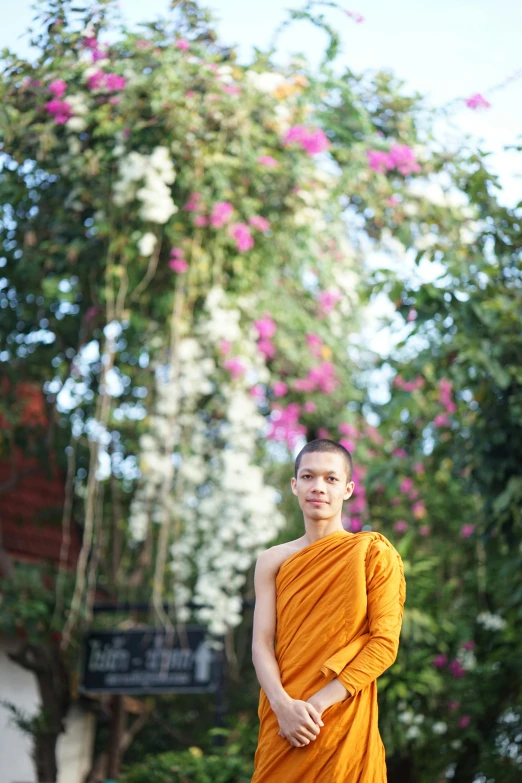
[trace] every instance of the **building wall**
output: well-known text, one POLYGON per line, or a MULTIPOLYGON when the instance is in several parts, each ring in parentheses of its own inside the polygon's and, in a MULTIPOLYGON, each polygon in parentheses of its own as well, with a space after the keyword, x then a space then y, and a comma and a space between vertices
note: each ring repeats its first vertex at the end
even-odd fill
MULTIPOLYGON (((73 705, 66 719, 66 732, 59 737, 57 746, 58 776, 58 783, 82 783, 91 766, 95 732, 95 719, 93 714, 84 711, 77 705, 73 705)), ((31 739, 12 722, 11 715, 0 703, 0 783, 38 783, 31 754, 31 739)), ((39 710, 39 698, 36 679, 33 674, 8 659, 6 647, 0 646, 0 701, 6 701, 14 704, 26 714, 33 715, 39 710)))
MULTIPOLYGON (((12 721, 10 713, 0 703, 0 782, 5 783, 36 783, 36 777, 33 762, 31 756, 31 739, 18 728, 12 721)), ((20 709, 32 716, 36 713, 39 707, 39 699, 36 679, 33 674, 9 660, 5 649, 0 648, 0 701, 5 701, 13 703, 20 709)))

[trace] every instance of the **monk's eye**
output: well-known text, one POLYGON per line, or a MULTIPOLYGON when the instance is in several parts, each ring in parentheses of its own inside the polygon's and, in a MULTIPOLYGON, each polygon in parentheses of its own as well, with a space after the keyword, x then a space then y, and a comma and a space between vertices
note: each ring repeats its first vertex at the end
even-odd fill
POLYGON ((338 480, 334 477, 329 477, 333 480, 331 481, 336 481, 338 480))

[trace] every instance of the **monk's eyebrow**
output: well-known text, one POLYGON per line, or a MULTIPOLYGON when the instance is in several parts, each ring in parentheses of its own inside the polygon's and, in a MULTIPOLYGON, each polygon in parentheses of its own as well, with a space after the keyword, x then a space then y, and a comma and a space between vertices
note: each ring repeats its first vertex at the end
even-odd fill
MULTIPOLYGON (((299 476, 303 473, 307 473, 314 474, 314 472, 312 469, 304 468, 299 471, 299 476)), ((326 471, 325 470, 324 475, 332 475, 338 477, 338 475, 336 471, 332 470, 330 471, 326 471)))

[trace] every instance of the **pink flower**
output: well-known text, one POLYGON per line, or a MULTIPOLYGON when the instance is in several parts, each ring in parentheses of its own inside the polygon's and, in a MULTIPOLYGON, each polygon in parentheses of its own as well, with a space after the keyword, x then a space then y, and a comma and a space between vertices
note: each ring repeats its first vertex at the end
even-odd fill
POLYGON ((466 106, 474 110, 478 108, 489 108, 491 105, 484 97, 481 93, 475 93, 465 100, 466 106))
POLYGON ((457 678, 461 678, 465 675, 465 671, 460 662, 456 659, 449 664, 448 668, 453 677, 457 678))
POLYGON ((411 489, 408 493, 408 498, 411 500, 415 500, 418 498, 419 494, 419 492, 415 489, 411 489))
POLYGON ((407 318, 407 322, 412 322, 416 320, 417 316, 417 312, 414 310, 410 310, 408 313, 407 318))
POLYGON ((287 384, 282 381, 276 381, 273 385, 272 390, 275 397, 280 397, 284 396, 287 392, 288 388, 287 384))
POLYGON ((318 358, 321 356, 321 351, 323 343, 322 339, 318 335, 311 333, 306 333, 306 339, 307 343, 313 355, 318 358))
POLYGON ((476 645, 475 641, 471 640, 469 641, 463 642, 461 646, 463 649, 470 650, 474 649, 476 645))
POLYGON ((208 220, 206 216, 203 215, 199 215, 195 217, 193 222, 196 227, 204 227, 208 225, 208 220))
POLYGON ((222 339, 219 344, 219 349, 223 356, 224 355, 228 354, 232 348, 232 344, 229 340, 222 339))
POLYGON ((328 439, 330 438, 330 434, 328 430, 326 428, 322 427, 318 429, 318 433, 317 434, 319 439, 328 439))
POLYGON ((461 537, 465 538, 469 538, 473 533, 475 529, 475 525, 471 524, 465 524, 461 527, 460 531, 461 537))
POLYGON ((183 258, 184 254, 184 250, 180 247, 173 247, 170 252, 170 256, 174 257, 175 258, 183 258))
POLYGON ((97 62, 103 59, 107 59, 107 51, 99 49, 95 49, 93 50, 92 51, 92 60, 93 62, 97 62))
POLYGON ((445 654, 441 654, 436 657, 432 660, 432 665, 437 668, 442 668, 446 665, 447 661, 448 660, 446 655, 445 654))
POLYGON ((319 129, 311 129, 301 125, 296 125, 287 130, 284 136, 283 140, 285 144, 297 143, 310 156, 320 153, 329 147, 330 143, 324 132, 319 129))
POLYGON ((378 172, 384 172, 392 167, 391 161, 388 153, 378 150, 366 150, 369 167, 378 172))
POLYGON ((363 524, 361 519, 357 517, 353 517, 350 522, 349 527, 349 531, 353 533, 355 533, 359 532, 362 528, 363 524))
POLYGON ((228 222, 234 210, 232 204, 228 202, 218 202, 214 204, 211 212, 210 221, 211 225, 215 228, 220 228, 228 222))
POLYGON ((342 445, 346 450, 350 452, 355 451, 356 445, 354 441, 350 439, 346 438, 341 438, 339 441, 340 445, 342 445))
POLYGON ((304 403, 303 407, 304 411, 308 413, 312 413, 316 412, 317 408, 317 406, 315 402, 312 401, 308 401, 304 403))
POLYGON ((187 51, 190 47, 190 46, 189 42, 185 39, 180 39, 175 43, 175 47, 180 50, 187 51))
POLYGON ((364 22, 364 17, 360 13, 347 10, 343 11, 348 17, 352 18, 354 22, 358 24, 364 22))
POLYGON ((395 207, 393 206, 397 206, 400 204, 400 200, 396 195, 392 195, 386 199, 386 203, 390 206, 395 207))
POLYGON ((400 492, 404 494, 407 494, 413 487, 413 480, 409 477, 407 477, 401 482, 400 487, 400 492))
POLYGON ((315 384, 308 378, 304 379, 296 379, 293 385, 294 390, 297 391, 307 392, 311 392, 315 390, 315 384))
POLYGON ((109 91, 116 91, 123 90, 126 84, 126 78, 113 73, 106 73, 105 76, 105 88, 109 91))
POLYGON ((82 42, 84 47, 90 49, 97 49, 98 47, 98 42, 95 36, 89 36, 84 38, 82 42))
POLYGON ((413 471, 419 475, 425 473, 425 467, 423 463, 419 462, 413 465, 413 471))
POLYGON ((188 264, 185 259, 179 258, 171 258, 169 262, 169 266, 174 272, 179 273, 185 272, 188 268, 188 264))
POLYGON ((136 40, 136 44, 137 48, 141 49, 145 49, 150 47, 152 45, 151 42, 143 39, 138 39, 140 40, 136 40))
POLYGON ((191 98, 195 97, 196 93, 196 92, 192 90, 189 90, 185 92, 185 97, 190 99, 191 98))
POLYGON ((359 435, 357 428, 350 424, 346 422, 339 424, 338 428, 341 433, 351 438, 357 438, 359 435))
POLYGON ((233 85, 228 84, 224 84, 222 87, 223 91, 231 95, 237 95, 241 94, 242 91, 240 87, 233 85))
POLYGON ((88 77, 87 84, 88 89, 93 90, 102 89, 105 79, 105 75, 103 71, 99 70, 93 73, 88 77))
POLYGON ((459 720, 458 724, 460 728, 465 728, 469 725, 470 721, 470 716, 468 715, 463 715, 459 720))
POLYGON ((265 313, 261 319, 254 321, 254 325, 257 331, 260 338, 264 338, 269 339, 275 335, 277 327, 275 322, 269 314, 265 313))
POLYGON ((248 225, 243 223, 237 223, 231 225, 229 229, 229 234, 236 242, 236 246, 239 252, 244 252, 249 250, 255 245, 248 225))
POLYGON ((48 89, 55 98, 61 98, 65 92, 67 88, 67 83, 62 79, 56 79, 50 83, 48 89))
POLYGON ((389 158, 393 165, 397 168, 399 172, 405 176, 415 172, 420 172, 420 167, 416 160, 413 150, 408 145, 394 144, 390 149, 389 158))
POLYGON ((426 507, 422 501, 418 501, 412 505, 412 510, 413 516, 417 519, 423 519, 426 515, 426 507))
POLYGON ((264 232, 270 229, 270 225, 269 221, 265 218, 261 216, 256 216, 249 218, 249 224, 253 227, 262 232, 264 232))
POLYGON ((257 158, 257 162, 262 165, 273 168, 279 167, 279 162, 273 157, 269 155, 264 155, 257 158))
POLYGON ((201 193, 197 192, 192 192, 189 197, 189 199, 186 203, 183 208, 186 211, 199 211, 201 208, 201 197, 202 199, 201 193))
POLYGON ((434 419, 434 423, 437 428, 441 427, 445 427, 449 426, 450 423, 447 415, 445 414, 438 414, 434 419))
POLYGON ((276 352, 276 348, 274 344, 269 340, 265 339, 261 339, 257 344, 258 349, 268 360, 274 357, 276 352))
POLYGON ((431 531, 431 529, 429 525, 424 525, 419 528, 419 534, 424 537, 429 535, 431 531))
POLYGON ((236 379, 244 374, 245 368, 243 364, 239 358, 235 357, 231 357, 230 359, 226 359, 222 366, 231 374, 233 379, 236 379))
POLYGON ((260 400, 264 400, 265 396, 265 391, 263 385, 257 384, 250 388, 249 392, 251 396, 255 399, 260 400))
POLYGON ((408 525, 406 521, 404 520, 400 520, 396 522, 395 522, 393 528, 394 526, 394 530, 400 533, 404 533, 408 529, 408 525))
POLYGON ((275 441, 286 442, 289 448, 293 449, 296 445, 299 439, 306 434, 306 427, 299 423, 300 406, 296 403, 291 403, 285 408, 281 406, 275 407, 272 411, 269 422, 270 426, 267 436, 270 439, 275 441))
POLYGON ((70 105, 66 102, 56 98, 45 103, 45 107, 49 114, 54 115, 55 123, 60 125, 65 124, 72 115, 72 110, 70 105))
POLYGON ((407 452, 402 448, 397 448, 392 451, 392 456, 393 456, 398 459, 403 459, 407 457, 407 452))
POLYGON ((320 313, 324 316, 330 313, 338 302, 343 298, 337 289, 329 289, 320 293, 318 299, 320 313))
POLYGON ((453 711, 457 710, 460 706, 460 702, 456 700, 452 700, 448 702, 448 709, 449 711, 453 711))

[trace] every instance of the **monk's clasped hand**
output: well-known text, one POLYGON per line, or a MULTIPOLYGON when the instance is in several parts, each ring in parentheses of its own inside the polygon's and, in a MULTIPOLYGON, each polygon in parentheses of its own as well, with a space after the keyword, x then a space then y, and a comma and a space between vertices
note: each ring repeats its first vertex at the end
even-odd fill
POLYGON ((289 743, 295 747, 303 747, 315 740, 320 731, 320 727, 324 726, 320 713, 313 704, 308 701, 296 700, 291 699, 282 709, 278 711, 277 716, 280 727, 278 734, 287 739, 289 743))

